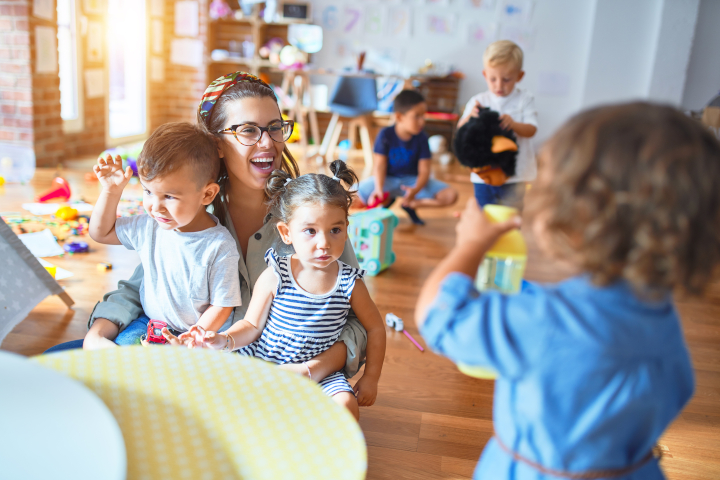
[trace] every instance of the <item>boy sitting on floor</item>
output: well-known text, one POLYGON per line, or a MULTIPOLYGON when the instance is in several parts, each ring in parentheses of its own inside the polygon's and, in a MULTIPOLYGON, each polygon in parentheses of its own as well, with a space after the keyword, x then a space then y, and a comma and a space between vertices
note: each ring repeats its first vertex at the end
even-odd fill
POLYGON ((388 206, 398 197, 402 197, 402 206, 415 224, 424 225, 414 209, 422 207, 444 207, 454 204, 458 197, 457 191, 446 184, 431 177, 431 156, 427 135, 423 130, 427 105, 423 96, 415 90, 403 90, 396 97, 393 104, 394 110, 395 124, 382 130, 375 141, 374 152, 374 175, 360 182, 358 189, 358 196, 362 203, 356 206, 374 205, 382 201, 386 192, 390 194, 383 205, 388 206))

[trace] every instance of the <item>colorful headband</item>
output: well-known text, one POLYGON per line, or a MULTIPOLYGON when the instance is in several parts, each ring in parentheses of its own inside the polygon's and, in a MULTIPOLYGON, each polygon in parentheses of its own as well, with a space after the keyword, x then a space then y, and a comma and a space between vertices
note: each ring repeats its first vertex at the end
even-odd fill
POLYGON ((239 83, 256 83, 264 86, 270 88, 267 84, 256 76, 245 72, 237 71, 218 78, 209 85, 202 96, 198 109, 199 116, 204 119, 208 118, 215 104, 222 94, 229 88, 239 83))

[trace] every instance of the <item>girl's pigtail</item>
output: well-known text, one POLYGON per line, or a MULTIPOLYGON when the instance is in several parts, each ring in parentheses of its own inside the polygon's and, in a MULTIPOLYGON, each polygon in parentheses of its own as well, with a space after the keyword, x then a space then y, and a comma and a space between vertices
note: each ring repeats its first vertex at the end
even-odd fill
POLYGON ((348 167, 346 163, 341 160, 334 160, 330 165, 330 169, 334 176, 339 179, 347 185, 351 186, 359 181, 357 176, 352 169, 348 167))
POLYGON ((280 200, 288 185, 288 180, 292 180, 292 177, 290 173, 279 169, 277 169, 272 172, 267 181, 265 188, 265 192, 267 199, 266 203, 269 207, 269 209, 272 213, 276 213, 277 207, 280 200))

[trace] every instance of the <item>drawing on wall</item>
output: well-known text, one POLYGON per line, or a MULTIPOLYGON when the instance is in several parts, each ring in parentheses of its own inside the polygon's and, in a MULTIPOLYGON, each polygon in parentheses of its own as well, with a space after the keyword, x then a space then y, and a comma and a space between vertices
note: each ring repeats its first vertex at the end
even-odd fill
POLYGON ((497 40, 497 24, 483 24, 471 23, 468 27, 468 43, 471 45, 475 45, 485 42, 490 43, 497 40))
POLYGON ((347 34, 358 33, 360 30, 361 32, 363 11, 360 7, 354 7, 346 6, 344 10, 343 19, 342 26, 343 24, 343 32, 347 34))
POLYGON ((57 71, 58 61, 56 40, 57 36, 56 31, 53 27, 41 26, 36 26, 35 31, 36 61, 36 73, 53 73, 57 71))
POLYGON ((496 0, 469 0, 471 7, 482 9, 488 11, 494 11, 496 4, 496 0))
POLYGON ((409 37, 411 34, 411 8, 404 6, 397 6, 390 8, 388 19, 388 34, 399 37, 409 37))
POLYGON ((151 43, 152 53, 159 54, 163 54, 163 21, 159 19, 152 19, 151 22, 151 43))
POLYGON ((103 35, 102 24, 99 22, 92 21, 88 22, 87 45, 87 61, 99 63, 103 62, 103 35))
POLYGON ((199 33, 199 6, 197 1, 178 1, 175 5, 175 35, 191 37, 197 37, 199 33))
POLYGON ((86 69, 84 73, 85 86, 86 98, 97 98, 104 97, 106 93, 105 86, 105 74, 104 69, 100 68, 95 69, 86 69))
POLYGON ((330 5, 325 7, 322 11, 321 15, 321 19, 322 27, 327 31, 335 31, 338 26, 339 12, 339 8, 335 5, 330 5))
POLYGON ((55 11, 54 4, 53 0, 33 0, 33 16, 44 19, 49 20, 54 20, 55 11))
POLYGON ((516 43, 524 50, 532 50, 534 46, 535 30, 528 27, 523 27, 516 25, 501 25, 499 34, 500 38, 510 40, 516 43))
POLYGON ((502 20, 509 23, 519 24, 526 27, 530 24, 534 4, 534 0, 504 0, 501 11, 502 20))
POLYGON ((448 36, 454 34, 456 20, 456 16, 451 14, 449 15, 429 14, 427 17, 427 31, 432 34, 448 36))
POLYGON ((364 29, 365 33, 377 35, 384 33, 385 17, 385 9, 378 5, 370 5, 365 8, 365 14, 364 29))
POLYGON ((161 82, 165 81, 165 70, 164 59, 161 57, 152 56, 150 60, 150 80, 154 82, 161 82))

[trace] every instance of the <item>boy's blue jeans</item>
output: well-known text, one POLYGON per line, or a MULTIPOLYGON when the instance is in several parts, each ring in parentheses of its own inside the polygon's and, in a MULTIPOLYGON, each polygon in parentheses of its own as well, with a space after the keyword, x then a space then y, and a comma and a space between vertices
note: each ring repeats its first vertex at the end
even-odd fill
POLYGON ((121 346, 137 345, 141 345, 141 337, 147 333, 147 325, 150 319, 146 315, 142 314, 141 316, 131 322, 123 331, 119 333, 115 340, 115 343, 121 346))
POLYGON ((474 191, 477 202, 481 207, 488 204, 494 204, 505 205, 517 208, 520 210, 522 209, 526 186, 526 182, 505 184, 501 186, 493 186, 482 183, 474 183, 474 191))

